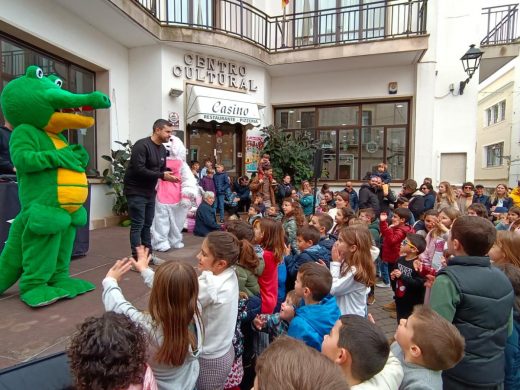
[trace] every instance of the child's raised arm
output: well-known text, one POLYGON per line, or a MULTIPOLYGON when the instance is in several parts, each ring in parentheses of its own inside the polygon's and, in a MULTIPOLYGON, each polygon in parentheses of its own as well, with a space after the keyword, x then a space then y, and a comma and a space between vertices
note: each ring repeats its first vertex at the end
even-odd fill
POLYGON ((124 259, 117 260, 115 264, 111 267, 107 273, 106 277, 108 278, 112 278, 119 282, 122 276, 130 270, 132 266, 132 262, 131 260, 127 258, 122 258, 124 259))
MULTIPOLYGON (((116 261, 115 265, 109 270, 102 283, 103 289, 102 300, 106 311, 112 311, 126 315, 133 321, 139 323, 148 330, 149 324, 146 318, 146 315, 137 309, 129 302, 125 298, 118 284, 118 280, 130 269, 133 263, 127 258, 116 261)), ((151 271, 153 276, 153 271, 151 271)))
POLYGON ((138 261, 132 260, 132 264, 137 271, 141 273, 145 283, 151 289, 153 285, 154 276, 154 272, 148 266, 151 256, 149 253, 149 249, 141 245, 137 247, 136 246, 137 260, 138 261))

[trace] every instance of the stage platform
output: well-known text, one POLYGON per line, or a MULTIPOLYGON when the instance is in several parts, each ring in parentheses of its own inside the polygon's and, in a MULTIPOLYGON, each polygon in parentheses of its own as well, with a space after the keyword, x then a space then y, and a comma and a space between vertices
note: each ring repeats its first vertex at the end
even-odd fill
MULTIPOLYGON (((87 256, 76 259, 71 262, 71 274, 88 280, 96 284, 98 289, 70 300, 62 300, 47 307, 32 309, 20 301, 17 284, 0 297, 0 368, 7 367, 36 358, 43 357, 66 349, 70 337, 78 326, 86 317, 102 315, 104 309, 101 299, 102 288, 101 283, 108 270, 116 260, 129 255, 129 228, 114 227, 90 231, 90 249, 87 256)), ((149 291, 138 273, 129 272, 120 283, 125 297, 140 309, 146 309, 149 295, 149 291)), ((380 308, 392 299, 392 290, 376 288, 376 303, 368 309, 389 338, 393 337, 396 327, 396 320, 389 317, 389 314, 380 308)), ((204 239, 185 233, 184 238, 185 248, 172 250, 158 255, 165 260, 183 261, 196 266, 198 262, 196 256, 204 239)))
MULTIPOLYGON (((61 300, 49 306, 32 309, 19 300, 18 286, 16 285, 0 296, 0 369, 35 358, 45 356, 65 349, 71 336, 77 327, 86 317, 101 315, 104 311, 101 299, 102 288, 101 283, 108 270, 117 259, 130 255, 129 228, 115 227, 90 231, 90 249, 87 256, 76 258, 71 263, 71 274, 96 283, 97 289, 70 300, 61 300)), ((141 309, 145 309, 148 301, 149 291, 137 272, 129 272, 120 283, 125 297, 141 309)), ((185 248, 158 253, 159 257, 168 260, 183 261, 196 266, 197 262, 196 257, 203 239, 186 233, 184 238, 185 248)))

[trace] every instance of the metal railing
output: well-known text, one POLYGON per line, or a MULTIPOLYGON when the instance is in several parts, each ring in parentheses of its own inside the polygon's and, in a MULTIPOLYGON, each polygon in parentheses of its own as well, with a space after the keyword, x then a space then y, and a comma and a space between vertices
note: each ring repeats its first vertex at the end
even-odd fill
POLYGON ((507 5, 483 8, 482 13, 486 27, 487 25, 486 35, 482 40, 480 44, 481 46, 488 45, 494 45, 511 43, 518 40, 517 26, 518 22, 518 4, 507 5))
POLYGON ((328 45, 334 45, 402 37, 426 35, 427 0, 400 0, 382 1, 337 8, 310 10, 278 16, 271 16, 241 0, 132 0, 157 19, 162 26, 176 26, 218 31, 240 38, 258 46, 269 52, 273 52, 328 45))

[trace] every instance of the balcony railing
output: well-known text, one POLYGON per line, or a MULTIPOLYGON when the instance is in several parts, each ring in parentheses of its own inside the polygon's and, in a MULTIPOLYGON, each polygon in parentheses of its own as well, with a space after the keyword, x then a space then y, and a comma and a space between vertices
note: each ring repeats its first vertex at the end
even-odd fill
POLYGON ((518 22, 518 4, 513 4, 509 5, 483 8, 482 13, 484 20, 485 26, 487 26, 486 35, 482 40, 480 44, 481 46, 488 45, 495 45, 512 43, 518 40, 517 26, 518 22))
POLYGON ((154 17, 164 26, 176 26, 218 31, 240 38, 260 47, 269 52, 274 52, 329 45, 340 45, 351 43, 403 37, 426 35, 427 0, 395 0, 374 2, 337 8, 310 10, 309 2, 305 0, 304 11, 277 16, 271 16, 241 0, 132 0, 154 17))

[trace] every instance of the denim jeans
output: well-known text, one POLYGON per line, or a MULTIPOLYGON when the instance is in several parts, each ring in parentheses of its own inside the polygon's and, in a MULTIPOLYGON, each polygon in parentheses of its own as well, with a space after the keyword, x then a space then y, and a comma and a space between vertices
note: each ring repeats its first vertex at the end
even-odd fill
POLYGON ((376 272, 376 276, 381 277, 382 272, 381 271, 381 267, 382 261, 379 255, 378 257, 374 263, 375 264, 376 272))
POLYGON ((224 211, 225 201, 224 203, 225 195, 223 194, 221 195, 217 195, 216 198, 216 202, 217 206, 216 207, 220 215, 220 219, 221 221, 224 220, 224 211))
POLYGON ((390 285, 389 267, 389 265, 387 262, 383 261, 381 263, 381 276, 383 280, 384 283, 388 285, 389 283, 390 285))
POLYGON ((132 254, 136 259, 136 246, 143 245, 150 249, 150 253, 152 252, 151 241, 151 231, 150 231, 154 217, 155 205, 155 195, 151 197, 147 197, 136 195, 127 196, 128 212, 131 221, 130 234, 130 241, 132 254))

